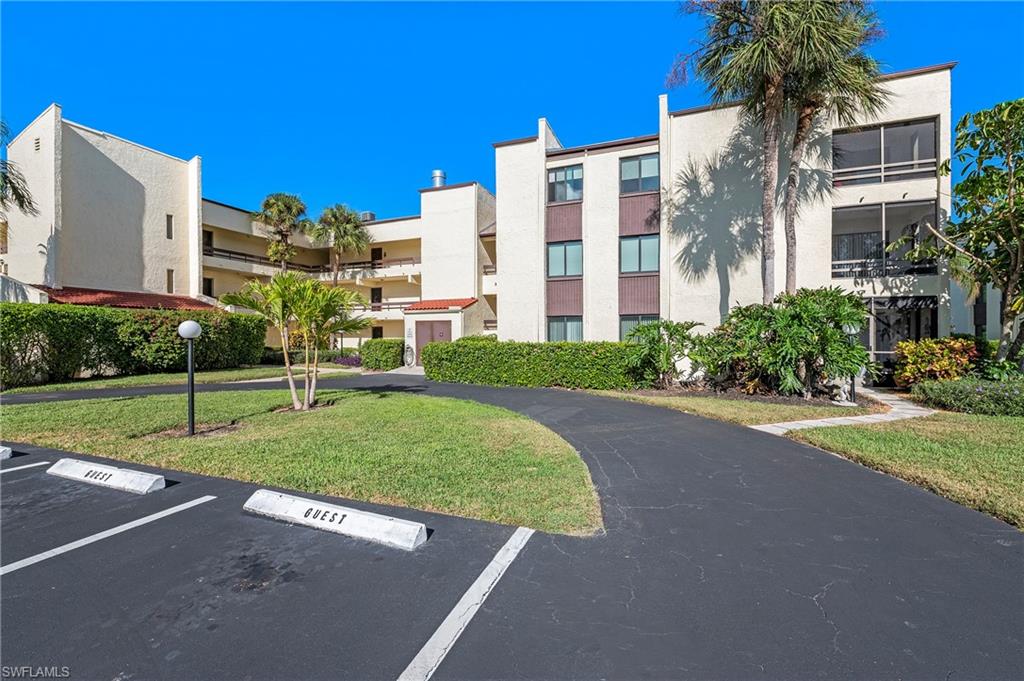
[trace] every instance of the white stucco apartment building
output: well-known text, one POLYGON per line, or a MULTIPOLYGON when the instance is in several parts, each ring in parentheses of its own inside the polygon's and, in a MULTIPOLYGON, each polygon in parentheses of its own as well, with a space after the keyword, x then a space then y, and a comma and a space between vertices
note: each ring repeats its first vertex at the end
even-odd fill
MULTIPOLYGON (((363 293, 375 325, 363 337, 397 337, 416 350, 426 342, 488 332, 513 340, 617 340, 637 322, 660 317, 716 325, 733 305, 760 302, 758 134, 740 120, 738 107, 714 106, 672 112, 661 95, 649 135, 565 149, 543 117, 533 136, 495 144, 496 195, 474 182, 446 185, 441 173, 420 194, 419 215, 382 219, 366 215, 373 242, 370 251, 345 257, 339 283, 363 293)), ((66 301, 109 300, 136 292, 206 305, 253 277, 270 278, 278 268, 266 258, 266 238, 247 210, 204 198, 201 158, 179 159, 65 119, 55 103, 8 144, 8 158, 20 165, 40 210, 35 217, 12 210, 7 251, 1 255, 6 299, 66 301)), ((885 244, 906 233, 922 234, 923 221, 942 222, 950 208, 950 179, 937 174, 937 164, 950 155, 950 63, 886 76, 892 96, 885 114, 847 131, 822 126, 801 178, 806 196, 798 223, 798 285, 805 287, 836 285, 869 299, 874 314, 862 340, 883 360, 898 339, 987 329, 991 337, 997 332, 998 296, 970 308, 942 266, 907 263, 884 249, 885 244)), ((331 282, 328 249, 299 235, 293 268, 331 282)), ((784 282, 785 244, 780 210, 776 234, 776 282, 784 282)))

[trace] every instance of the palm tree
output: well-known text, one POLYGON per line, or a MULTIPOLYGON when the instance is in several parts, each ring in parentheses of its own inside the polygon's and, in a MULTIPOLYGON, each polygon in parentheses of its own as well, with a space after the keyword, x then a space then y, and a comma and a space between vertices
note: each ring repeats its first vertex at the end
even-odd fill
POLYGON ((224 304, 246 308, 260 315, 278 330, 281 335, 286 372, 294 410, 299 410, 302 406, 297 393, 290 356, 290 326, 294 320, 294 307, 296 292, 304 278, 294 272, 286 272, 275 275, 267 284, 256 279, 248 281, 241 290, 221 296, 220 301, 224 304))
POLYGON ((290 241, 293 235, 307 230, 313 224, 306 217, 306 204, 296 195, 281 193, 269 194, 263 201, 260 210, 252 213, 251 219, 264 225, 269 241, 266 255, 273 261, 279 262, 282 274, 287 271, 287 265, 294 255, 294 247, 290 241))
POLYGON ((795 114, 796 120, 784 197, 786 249, 786 293, 796 293, 796 224, 801 163, 805 155, 815 120, 820 116, 836 119, 841 126, 853 125, 859 115, 875 116, 882 111, 890 94, 879 80, 879 63, 864 52, 864 47, 882 33, 874 12, 860 1, 817 3, 833 10, 835 14, 833 22, 823 22, 823 33, 810 48, 824 41, 842 47, 840 59, 833 59, 830 49, 827 55, 800 53, 802 61, 794 64, 785 86, 787 105, 795 114))
MULTIPOLYGON (((30 215, 37 215, 38 211, 23 175, 17 165, 4 157, 0 162, 0 220, 6 230, 7 217, 6 213, 10 206, 15 206, 24 213, 30 215)), ((0 146, 6 147, 10 137, 10 131, 5 121, 0 120, 0 146)))
POLYGON ((810 53, 824 59, 841 57, 840 48, 826 40, 824 30, 835 17, 827 0, 805 0, 790 2, 767 0, 691 0, 682 6, 685 11, 705 15, 706 35, 695 51, 677 58, 669 77, 669 85, 685 83, 690 69, 705 82, 714 103, 742 103, 744 115, 752 117, 760 126, 763 134, 761 163, 762 185, 761 216, 762 225, 761 242, 763 303, 770 305, 775 295, 775 277, 774 230, 779 162, 778 157, 781 124, 785 106, 785 82, 795 63, 811 62, 810 53))
POLYGON ((316 242, 330 247, 330 254, 333 286, 337 287, 342 255, 347 252, 358 253, 366 251, 372 240, 370 235, 357 213, 343 204, 338 204, 325 208, 308 234, 316 242))

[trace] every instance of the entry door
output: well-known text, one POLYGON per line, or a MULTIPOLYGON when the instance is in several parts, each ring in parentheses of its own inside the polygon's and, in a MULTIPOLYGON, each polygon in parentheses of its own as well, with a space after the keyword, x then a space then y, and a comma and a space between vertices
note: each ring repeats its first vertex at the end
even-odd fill
POLYGON ((383 259, 383 247, 372 247, 371 250, 371 261, 375 264, 379 262, 383 259))
POLYGON ((428 342, 449 342, 451 339, 451 321, 416 321, 416 365, 422 365, 422 349, 428 342))
POLYGON ((378 311, 382 309, 382 287, 375 287, 370 290, 371 298, 371 310, 378 311))

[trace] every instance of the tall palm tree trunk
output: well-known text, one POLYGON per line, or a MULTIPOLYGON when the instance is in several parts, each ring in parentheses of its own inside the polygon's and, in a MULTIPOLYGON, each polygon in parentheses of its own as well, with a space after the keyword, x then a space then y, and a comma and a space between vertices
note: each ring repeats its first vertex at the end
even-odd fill
POLYGON ((798 196, 800 167, 808 145, 810 133, 817 108, 811 104, 804 104, 798 115, 793 142, 784 200, 785 210, 784 225, 786 241, 786 292, 792 294, 797 291, 796 270, 797 251, 796 222, 798 207, 798 196))
POLYGON ((334 249, 331 249, 330 253, 332 262, 332 282, 334 287, 337 288, 340 274, 340 261, 341 253, 334 249))
POLYGON ((769 82, 764 95, 765 106, 763 128, 764 132, 762 166, 762 272, 763 304, 770 304, 775 297, 775 259, 774 236, 775 210, 776 205, 775 196, 778 174, 778 160, 780 117, 782 98, 781 84, 769 82))
POLYGON ((293 405, 293 409, 297 410, 301 407, 294 378, 292 365, 290 359, 290 349, 289 336, 287 324, 279 329, 281 333, 286 371, 290 391, 293 405))

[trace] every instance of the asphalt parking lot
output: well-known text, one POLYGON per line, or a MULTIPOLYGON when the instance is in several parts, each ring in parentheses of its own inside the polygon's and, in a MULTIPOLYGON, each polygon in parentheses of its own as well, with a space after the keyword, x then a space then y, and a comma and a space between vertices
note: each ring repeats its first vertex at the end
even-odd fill
MULTIPOLYGON (((402 509, 382 509, 427 524, 431 538, 411 553, 244 513, 241 508, 256 486, 167 471, 168 488, 142 496, 52 476, 45 472, 63 453, 26 447, 2 465, 2 663, 5 668, 65 669, 70 679, 225 678, 272 679, 399 678, 514 532, 514 528, 402 509), (109 536, 102 534, 166 511, 165 515, 109 536), (70 544, 76 547, 53 556, 47 553, 70 544)), ((372 505, 321 498, 370 511, 383 511, 372 505)))

